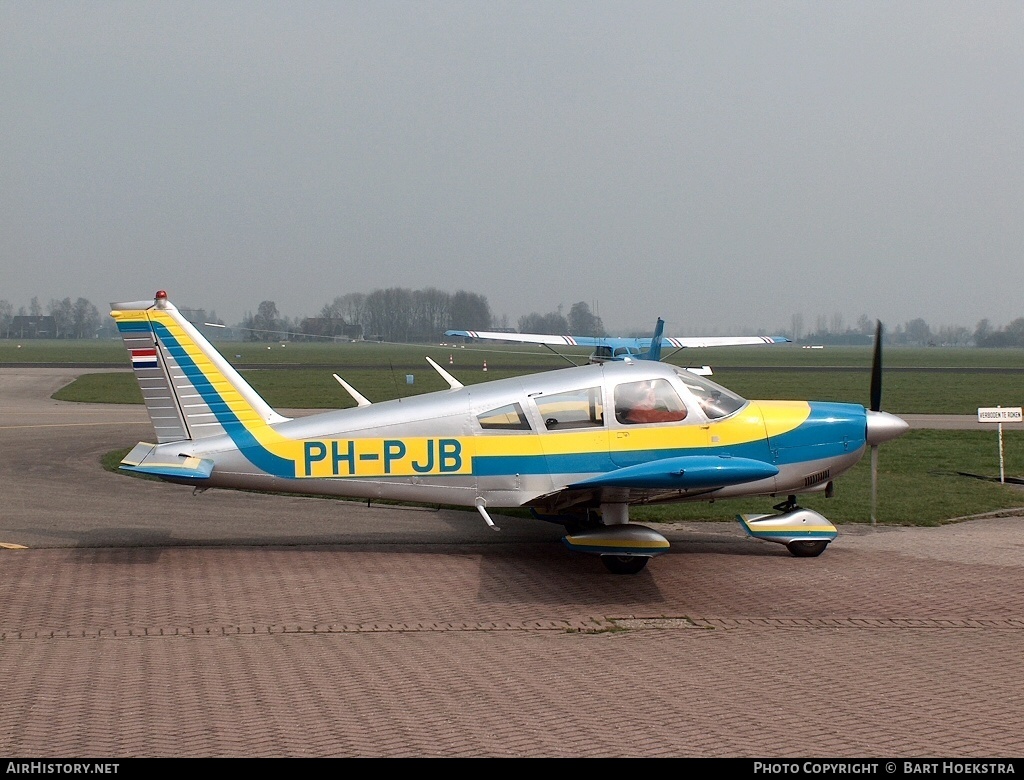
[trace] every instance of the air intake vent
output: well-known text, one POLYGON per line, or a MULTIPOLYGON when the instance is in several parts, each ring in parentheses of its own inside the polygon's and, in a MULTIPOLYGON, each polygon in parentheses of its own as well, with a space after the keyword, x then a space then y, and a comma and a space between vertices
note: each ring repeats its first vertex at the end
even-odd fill
POLYGON ((807 487, 827 481, 830 477, 830 470, 827 469, 805 477, 804 482, 805 487, 807 487))

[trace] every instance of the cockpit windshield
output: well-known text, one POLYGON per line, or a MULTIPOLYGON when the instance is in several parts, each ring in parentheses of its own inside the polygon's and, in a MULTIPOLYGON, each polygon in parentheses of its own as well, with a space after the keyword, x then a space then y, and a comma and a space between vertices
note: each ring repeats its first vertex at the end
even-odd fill
POLYGON ((676 372, 683 383, 691 392, 708 418, 713 420, 725 417, 732 414, 747 403, 745 399, 731 391, 703 377, 681 368, 677 368, 676 372))

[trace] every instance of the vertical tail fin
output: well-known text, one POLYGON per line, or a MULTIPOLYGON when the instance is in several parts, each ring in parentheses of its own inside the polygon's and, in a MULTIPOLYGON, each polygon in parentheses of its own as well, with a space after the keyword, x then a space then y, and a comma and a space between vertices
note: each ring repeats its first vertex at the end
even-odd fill
POLYGON ((664 325, 664 321, 660 316, 657 320, 656 327, 652 338, 650 347, 642 358, 655 361, 661 361, 661 356, 662 344, 664 325))
POLYGON ((111 312, 126 347, 159 443, 206 438, 284 421, 288 419, 275 412, 201 334, 168 300, 165 292, 158 291, 153 301, 111 303, 111 312))

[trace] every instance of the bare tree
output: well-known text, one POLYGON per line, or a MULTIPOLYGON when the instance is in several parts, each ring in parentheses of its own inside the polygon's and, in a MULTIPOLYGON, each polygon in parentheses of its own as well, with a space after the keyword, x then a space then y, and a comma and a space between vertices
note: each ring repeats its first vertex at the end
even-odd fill
POLYGON ((13 306, 6 300, 0 300, 0 332, 5 338, 9 337, 11 324, 13 319, 13 306))
POLYGON ((452 295, 450 314, 450 321, 448 327, 471 330, 485 330, 491 328, 491 314, 489 304, 486 297, 475 293, 471 293, 463 290, 458 290, 452 295))
POLYGON ((557 311, 544 315, 533 313, 520 317, 518 321, 518 328, 521 333, 541 333, 563 335, 570 333, 566 319, 557 311))
POLYGON ((576 302, 570 309, 567 320, 568 332, 576 336, 586 336, 601 337, 606 336, 601 318, 593 314, 588 304, 584 302, 576 302))
POLYGON ((798 312, 793 314, 791 317, 791 336, 794 341, 798 341, 803 335, 803 314, 798 312))
POLYGON ((48 308, 49 314, 53 317, 55 333, 55 338, 68 338, 73 335, 74 319, 74 311, 70 296, 62 300, 51 299, 48 308))
POLYGON ((72 308, 72 331, 75 338, 91 338, 100 330, 100 317, 97 309, 90 301, 80 296, 75 302, 72 308))

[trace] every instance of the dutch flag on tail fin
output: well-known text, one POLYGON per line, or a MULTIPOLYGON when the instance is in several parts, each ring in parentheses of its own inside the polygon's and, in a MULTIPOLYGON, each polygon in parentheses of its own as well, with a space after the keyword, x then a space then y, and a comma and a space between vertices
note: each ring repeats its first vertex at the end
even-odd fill
POLYGON ((155 348, 144 348, 140 349, 129 349, 133 369, 147 369, 158 368, 158 362, 155 348))

